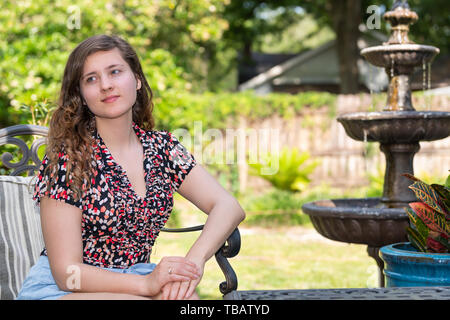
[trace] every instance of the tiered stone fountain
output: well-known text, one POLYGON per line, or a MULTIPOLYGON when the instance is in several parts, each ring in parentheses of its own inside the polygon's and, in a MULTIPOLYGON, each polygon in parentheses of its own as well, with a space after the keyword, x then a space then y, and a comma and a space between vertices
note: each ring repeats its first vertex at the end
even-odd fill
POLYGON ((413 158, 420 148, 419 141, 430 141, 444 139, 450 135, 450 112, 428 111, 416 111, 412 104, 410 82, 411 75, 416 67, 430 63, 439 52, 438 48, 432 46, 415 44, 408 38, 409 26, 419 18, 416 13, 410 10, 408 3, 404 0, 395 2, 391 10, 384 14, 384 19, 390 23, 392 29, 390 39, 382 45, 363 49, 361 53, 372 65, 385 68, 389 81, 387 104, 382 112, 360 112, 341 115, 337 119, 343 126, 348 136, 359 141, 379 142, 381 151, 385 154, 386 165, 383 194, 382 198, 346 199, 323 200, 305 204, 302 208, 305 213, 309 215, 314 226, 319 233, 330 239, 349 243, 366 244, 368 248, 368 254, 376 260, 380 271, 380 286, 384 288, 383 263, 378 254, 379 247, 398 242, 407 241, 406 232, 408 218, 403 208, 416 198, 409 188, 410 180, 402 176, 402 173, 414 174, 413 165, 413 158))

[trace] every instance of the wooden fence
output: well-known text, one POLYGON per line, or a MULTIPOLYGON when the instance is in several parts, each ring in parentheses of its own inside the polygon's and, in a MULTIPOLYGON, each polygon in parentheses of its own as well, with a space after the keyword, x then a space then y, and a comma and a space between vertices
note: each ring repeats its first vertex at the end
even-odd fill
MULTIPOLYGON (((384 155, 379 149, 379 143, 369 144, 353 140, 347 136, 341 124, 328 114, 329 108, 316 110, 309 110, 291 119, 283 119, 277 115, 258 121, 250 121, 244 118, 240 119, 238 127, 233 133, 237 137, 236 132, 246 133, 241 143, 245 140, 245 151, 261 149, 272 152, 279 151, 284 147, 297 148, 301 151, 308 151, 314 159, 320 159, 320 164, 311 176, 315 185, 322 183, 335 187, 358 187, 368 183, 367 174, 376 172, 379 168, 384 171, 385 162, 384 155)), ((421 149, 416 155, 414 161, 415 175, 425 172, 430 176, 442 177, 448 175, 450 168, 450 137, 446 139, 432 142, 421 142, 421 149)), ((362 111, 367 111, 374 108, 370 95, 340 95, 337 100, 337 115, 349 112, 362 111)), ((235 150, 237 163, 239 170, 239 180, 241 191, 249 187, 255 190, 259 190, 268 186, 267 182, 260 178, 249 175, 246 162, 252 156, 235 150)), ((412 101, 417 110, 427 109, 445 111, 450 111, 449 96, 435 96, 430 98, 426 97, 417 98, 412 101)), ((217 139, 212 142, 225 147, 227 153, 232 152, 233 140, 224 136, 222 140, 217 139)), ((376 106, 374 110, 381 110, 381 106, 376 106)), ((233 141, 239 141, 239 137, 233 141)))

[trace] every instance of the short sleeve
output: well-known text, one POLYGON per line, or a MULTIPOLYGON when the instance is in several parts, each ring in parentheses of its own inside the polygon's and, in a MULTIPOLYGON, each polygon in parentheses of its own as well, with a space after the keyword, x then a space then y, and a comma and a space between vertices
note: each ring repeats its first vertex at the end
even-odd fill
POLYGON ((168 149, 168 161, 169 173, 173 190, 177 191, 186 177, 189 173, 195 166, 197 162, 194 157, 178 140, 173 134, 168 132, 167 151, 168 149))
POLYGON ((42 161, 36 181, 33 199, 37 205, 40 204, 40 199, 45 196, 50 197, 48 198, 59 200, 82 209, 81 199, 75 200, 73 192, 69 187, 70 179, 66 179, 66 172, 67 162, 65 157, 63 156, 59 158, 57 169, 52 172, 44 172, 49 162, 47 154, 42 161), (54 179, 53 183, 49 188, 49 175, 54 179))

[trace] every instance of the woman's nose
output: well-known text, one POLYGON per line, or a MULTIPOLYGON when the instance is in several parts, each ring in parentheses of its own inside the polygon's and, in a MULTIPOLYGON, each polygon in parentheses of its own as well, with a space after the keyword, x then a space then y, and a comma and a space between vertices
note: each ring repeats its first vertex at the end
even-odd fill
POLYGON ((113 86, 111 80, 106 77, 101 77, 100 86, 102 91, 107 91, 111 90, 113 86))

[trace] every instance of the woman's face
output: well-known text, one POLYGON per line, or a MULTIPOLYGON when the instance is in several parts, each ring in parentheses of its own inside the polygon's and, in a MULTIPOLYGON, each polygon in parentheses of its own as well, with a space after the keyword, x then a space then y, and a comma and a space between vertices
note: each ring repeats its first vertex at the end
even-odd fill
POLYGON ((92 113, 98 118, 114 119, 127 114, 131 115, 132 107, 136 101, 137 91, 141 86, 141 82, 135 76, 129 65, 121 56, 119 49, 115 48, 108 51, 99 51, 88 56, 84 64, 80 81, 80 86, 82 98, 89 108, 92 113))

